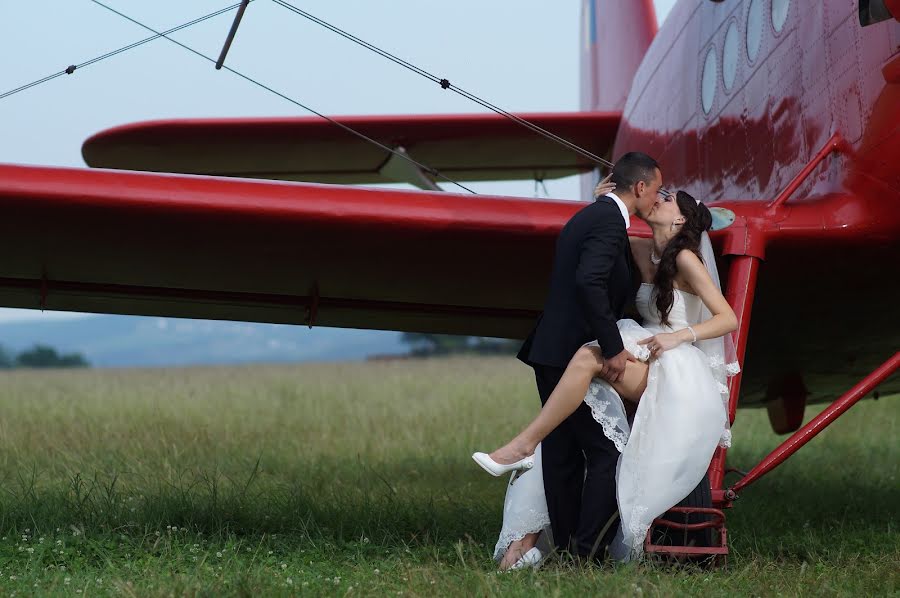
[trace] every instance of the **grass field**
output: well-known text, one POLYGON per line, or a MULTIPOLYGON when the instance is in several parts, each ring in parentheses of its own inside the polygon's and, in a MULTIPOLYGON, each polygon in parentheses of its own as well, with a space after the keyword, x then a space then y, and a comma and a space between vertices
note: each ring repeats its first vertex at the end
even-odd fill
MULTIPOLYGON (((728 518, 732 553, 726 570, 697 571, 635 566, 576 569, 561 565, 515 574, 496 574, 490 556, 500 521, 505 482, 486 475, 469 460, 472 450, 490 448, 533 415, 538 403, 529 370, 509 358, 488 358, 353 364, 211 368, 176 370, 13 372, 0 374, 0 595, 66 595, 181 596, 325 594, 330 595, 701 595, 705 596, 900 595, 900 396, 862 402, 786 464, 746 490, 728 518)), ((769 430, 764 410, 739 411, 731 464, 748 468, 781 440, 769 430)))

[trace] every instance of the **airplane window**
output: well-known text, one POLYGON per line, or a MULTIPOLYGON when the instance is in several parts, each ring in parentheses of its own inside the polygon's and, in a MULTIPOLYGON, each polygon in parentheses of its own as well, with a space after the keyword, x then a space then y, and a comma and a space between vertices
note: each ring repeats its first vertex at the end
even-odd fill
POLYGON ((786 21, 790 5, 790 0, 772 0, 772 24, 776 32, 780 33, 782 30, 786 21))
POLYGON ((763 0, 751 0, 747 18, 747 32, 746 43, 748 59, 752 62, 756 59, 760 48, 763 24, 763 0))
POLYGON ((717 64, 715 48, 711 47, 707 53, 704 65, 701 84, 701 97, 704 112, 708 114, 710 112, 716 92, 717 64))
POLYGON ((723 82, 726 90, 731 90, 735 80, 738 60, 739 49, 738 32, 736 23, 732 22, 727 31, 725 38, 723 50, 723 82))

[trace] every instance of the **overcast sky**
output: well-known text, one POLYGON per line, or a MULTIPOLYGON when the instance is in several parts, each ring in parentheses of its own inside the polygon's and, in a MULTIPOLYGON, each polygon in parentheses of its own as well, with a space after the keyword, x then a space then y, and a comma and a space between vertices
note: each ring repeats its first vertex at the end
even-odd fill
MULTIPOLYGON (((456 0, 450 3, 427 0, 293 0, 293 4, 511 111, 562 111, 578 109, 579 26, 581 3, 577 0, 456 0)), ((121 54, 0 101, 0 162, 82 167, 81 142, 99 130, 129 122, 159 118, 239 116, 307 115, 290 103, 252 85, 161 39, 121 54)), ((404 114, 484 111, 480 107, 265 0, 256 0, 249 7, 228 58, 228 65, 326 114, 404 114)), ((0 93, 149 36, 148 32, 88 0, 0 0, 0 93)), ((234 3, 227 0, 155 1, 103 0, 106 4, 156 29, 165 30, 234 3)), ((234 15, 230 12, 175 34, 174 38, 216 58, 234 15)), ((534 183, 526 182, 466 183, 478 192, 534 196, 534 183)), ((0 321, 73 317, 69 314, 0 308, 0 321)), ((576 199, 579 190, 575 178, 546 182, 550 196, 576 199)), ((676 0, 655 0, 660 21, 676 0)))

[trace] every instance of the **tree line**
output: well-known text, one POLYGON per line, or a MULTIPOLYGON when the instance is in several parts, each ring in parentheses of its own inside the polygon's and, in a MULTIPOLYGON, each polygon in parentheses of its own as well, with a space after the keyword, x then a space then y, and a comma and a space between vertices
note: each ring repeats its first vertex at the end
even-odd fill
POLYGON ((418 333, 404 333, 401 339, 403 343, 409 345, 409 355, 415 357, 440 356, 458 354, 515 354, 521 345, 521 341, 515 340, 481 337, 418 333))
POLYGON ((82 354, 76 352, 62 354, 52 347, 45 345, 38 344, 33 347, 18 353, 12 353, 0 345, 0 369, 29 368, 71 368, 90 367, 90 364, 82 354))

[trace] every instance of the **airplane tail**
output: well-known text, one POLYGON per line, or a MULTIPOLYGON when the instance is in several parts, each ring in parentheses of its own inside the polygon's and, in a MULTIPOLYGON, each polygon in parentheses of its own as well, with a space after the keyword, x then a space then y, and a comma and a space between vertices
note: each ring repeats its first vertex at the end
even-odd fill
POLYGON ((581 109, 587 111, 622 111, 629 93, 634 76, 657 30, 657 22, 653 0, 582 0, 581 109))

